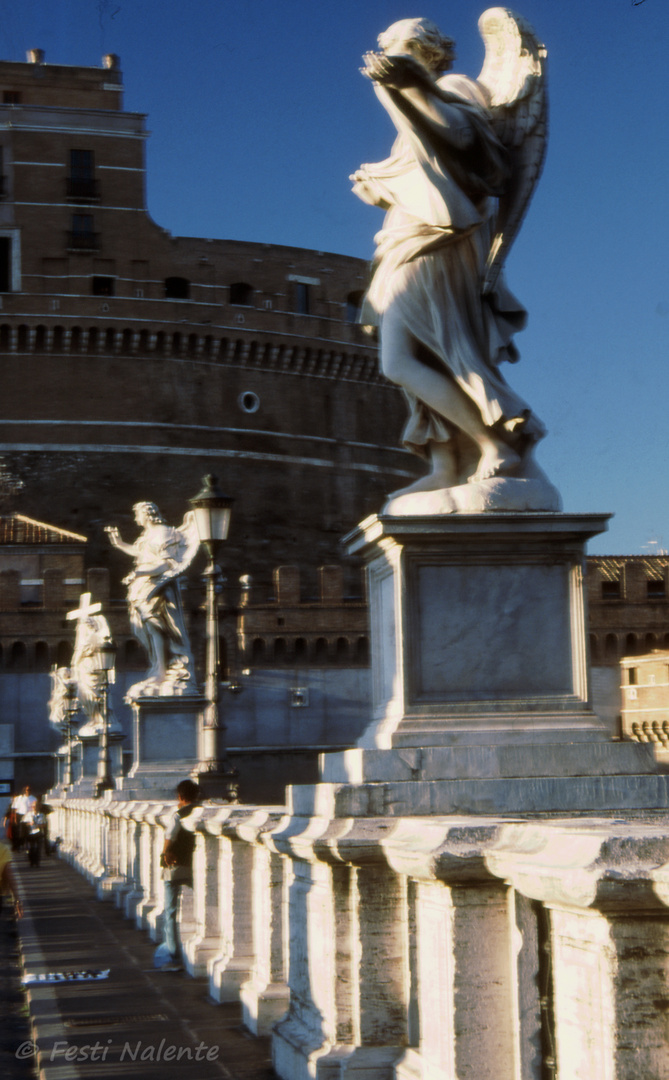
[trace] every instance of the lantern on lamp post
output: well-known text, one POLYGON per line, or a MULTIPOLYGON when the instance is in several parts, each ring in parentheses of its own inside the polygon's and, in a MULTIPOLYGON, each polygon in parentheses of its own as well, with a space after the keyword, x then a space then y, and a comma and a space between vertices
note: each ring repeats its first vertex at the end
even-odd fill
POLYGON ((222 796, 232 801, 237 795, 237 772, 228 766, 225 749, 225 724, 220 714, 219 705, 220 692, 218 607, 216 589, 220 573, 216 560, 219 548, 228 536, 233 498, 225 495, 218 489, 217 478, 210 474, 204 477, 201 491, 190 501, 200 542, 207 552, 209 561, 204 574, 206 585, 206 672, 205 693, 206 701, 201 734, 200 762, 197 779, 206 794, 222 796))
POLYGON ((110 748, 109 743, 109 684, 114 682, 115 670, 116 644, 108 637, 99 644, 95 656, 96 665, 95 670, 99 678, 102 723, 100 737, 98 764, 98 778, 96 786, 96 797, 101 797, 105 791, 114 790, 116 785, 112 776, 110 748))

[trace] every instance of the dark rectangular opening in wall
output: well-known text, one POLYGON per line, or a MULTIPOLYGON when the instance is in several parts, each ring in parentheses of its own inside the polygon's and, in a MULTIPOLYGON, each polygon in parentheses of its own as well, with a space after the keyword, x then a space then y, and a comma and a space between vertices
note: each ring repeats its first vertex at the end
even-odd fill
POLYGON ((11 292, 11 237, 0 237, 0 293, 11 292))
POLYGON ((647 580, 647 597, 649 600, 654 599, 666 599, 666 590, 665 581, 660 578, 651 578, 647 580))
POLYGON ((604 580, 601 584, 603 600, 617 600, 621 599, 621 583, 619 578, 614 580, 604 580))
POLYGON ((109 276, 95 275, 92 278, 92 294, 98 296, 115 296, 115 279, 109 276))
POLYGON ((307 315, 311 313, 310 292, 310 288, 308 283, 297 281, 295 287, 296 309, 297 313, 307 315))

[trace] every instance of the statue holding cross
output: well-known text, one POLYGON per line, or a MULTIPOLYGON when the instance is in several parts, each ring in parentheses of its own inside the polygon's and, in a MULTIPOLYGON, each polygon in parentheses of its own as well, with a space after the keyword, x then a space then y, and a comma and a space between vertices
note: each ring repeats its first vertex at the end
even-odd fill
MULTIPOLYGON (((91 593, 81 594, 79 607, 67 614, 66 619, 77 623, 74 649, 71 666, 72 677, 76 685, 78 699, 88 718, 86 725, 80 730, 90 733, 100 731, 103 725, 102 677, 96 657, 102 644, 111 638, 111 632, 107 620, 101 613, 103 606, 99 603, 91 603, 91 593)), ((109 709, 109 718, 111 725, 115 724, 110 704, 109 709)))

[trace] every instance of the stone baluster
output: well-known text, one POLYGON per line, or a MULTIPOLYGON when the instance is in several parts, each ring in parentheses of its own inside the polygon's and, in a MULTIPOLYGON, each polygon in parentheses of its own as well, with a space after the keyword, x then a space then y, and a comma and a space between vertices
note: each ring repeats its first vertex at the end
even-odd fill
POLYGON ((123 909, 126 917, 135 921, 137 906, 143 898, 140 872, 140 847, 139 843, 142 815, 147 804, 143 803, 129 804, 129 810, 127 819, 128 845, 127 883, 129 887, 123 898, 123 909))
POLYGON ((148 927, 147 916, 155 908, 156 900, 154 889, 155 882, 153 870, 153 857, 155 846, 153 841, 155 825, 151 820, 151 810, 147 810, 147 814, 139 825, 139 869, 142 897, 136 907, 135 915, 137 926, 144 929, 148 927))
POLYGON ((221 943, 220 924, 220 905, 226 901, 219 894, 219 880, 217 858, 219 843, 217 836, 205 833, 197 836, 193 865, 194 887, 193 893, 194 925, 192 933, 182 924, 181 933, 188 972, 193 975, 207 975, 209 961, 219 952, 221 943))
POLYGON ((285 925, 284 913, 288 902, 287 878, 288 862, 261 842, 264 835, 269 833, 278 822, 280 815, 257 811, 250 819, 238 826, 237 832, 241 839, 253 844, 253 868, 252 875, 253 905, 252 920, 254 969, 240 990, 245 1025, 256 1035, 267 1035, 288 1009, 289 993, 287 983, 285 925))
MULTIPOLYGON (((219 837, 218 846, 220 905, 220 944, 218 950, 211 958, 208 965, 210 995, 218 1002, 239 1000, 240 988, 253 974, 254 966, 253 919, 252 887, 253 883, 253 847, 225 830, 226 834, 219 837)), ((221 830, 225 829, 225 823, 221 823, 221 830)))
POLYGON ((151 895, 154 903, 147 909, 145 923, 152 941, 159 943, 162 939, 164 902, 164 888, 163 869, 161 865, 161 857, 164 846, 164 830, 161 821, 166 808, 164 803, 149 815, 151 826, 151 895))

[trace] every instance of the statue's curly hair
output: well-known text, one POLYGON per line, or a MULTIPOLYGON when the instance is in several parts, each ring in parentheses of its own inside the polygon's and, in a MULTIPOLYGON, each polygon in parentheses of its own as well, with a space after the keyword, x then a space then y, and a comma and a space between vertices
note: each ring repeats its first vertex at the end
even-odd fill
POLYGON ((403 19, 394 23, 378 37, 378 43, 383 51, 391 49, 394 43, 405 42, 409 50, 434 74, 450 69, 455 58, 455 42, 442 34, 434 23, 424 18, 403 19))
POLYGON ((133 509, 136 511, 140 509, 144 511, 149 520, 153 524, 164 524, 165 520, 156 504, 152 502, 144 501, 134 505, 133 509))

